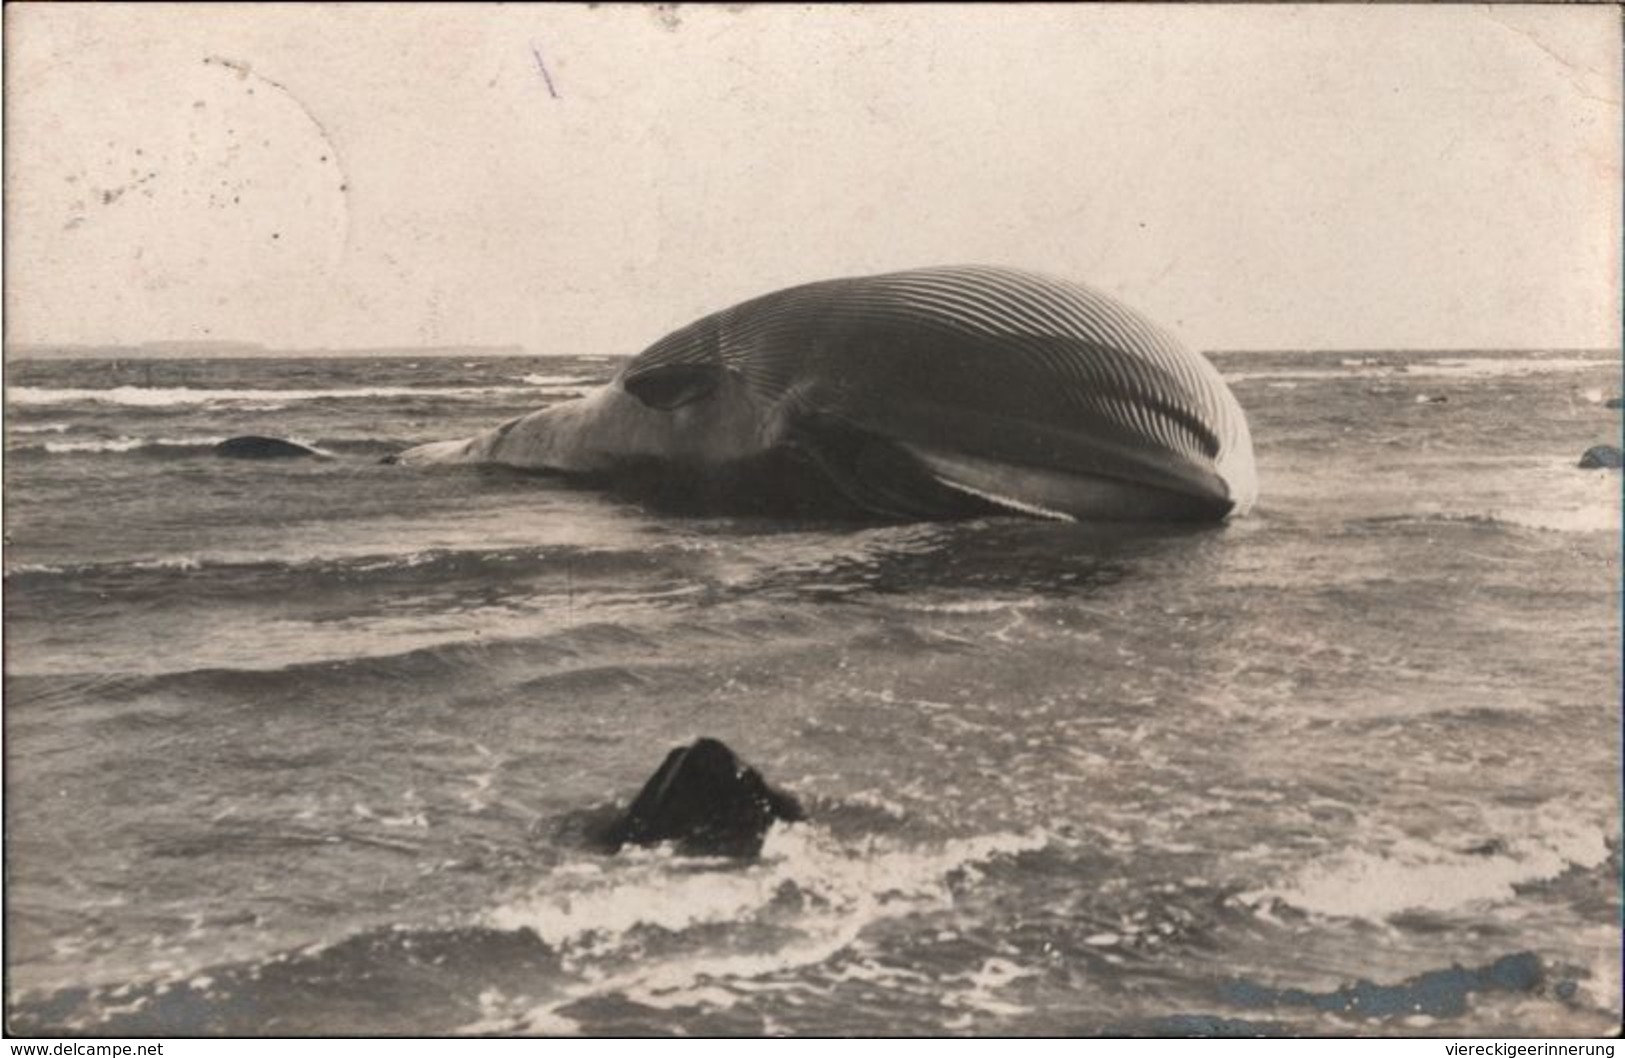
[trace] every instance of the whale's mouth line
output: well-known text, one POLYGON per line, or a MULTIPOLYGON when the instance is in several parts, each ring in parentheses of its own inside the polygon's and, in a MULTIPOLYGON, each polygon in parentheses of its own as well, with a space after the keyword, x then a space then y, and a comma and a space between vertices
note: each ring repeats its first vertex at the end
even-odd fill
POLYGON ((1076 523, 1079 519, 1062 511, 1053 510, 994 493, 977 489, 971 486, 944 479, 939 479, 946 486, 963 492, 998 506, 1015 512, 1067 523, 1076 523))

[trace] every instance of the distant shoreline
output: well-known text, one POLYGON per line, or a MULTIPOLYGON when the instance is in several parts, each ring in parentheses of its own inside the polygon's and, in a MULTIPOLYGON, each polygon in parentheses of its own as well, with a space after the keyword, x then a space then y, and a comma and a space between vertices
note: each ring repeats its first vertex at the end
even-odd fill
POLYGON ((578 355, 534 353, 518 345, 483 346, 373 347, 347 348, 314 347, 293 349, 275 348, 244 342, 151 342, 138 345, 112 345, 25 343, 7 344, 4 350, 4 361, 33 360, 127 359, 132 360, 262 359, 403 358, 507 357, 518 358, 578 355))
MULTIPOLYGON (((250 359, 274 360, 507 358, 512 359, 558 359, 580 357, 609 360, 627 358, 620 354, 535 352, 517 345, 493 346, 372 347, 283 349, 238 342, 157 342, 134 346, 22 344, 5 346, 3 362, 74 360, 139 360, 152 361, 250 359)), ((1350 358, 1415 357, 1489 357, 1523 355, 1577 356, 1620 359, 1622 351, 1618 348, 1521 347, 1492 348, 1444 347, 1391 349, 1353 348, 1206 349, 1204 355, 1225 359, 1255 356, 1311 355, 1338 355, 1350 358)))

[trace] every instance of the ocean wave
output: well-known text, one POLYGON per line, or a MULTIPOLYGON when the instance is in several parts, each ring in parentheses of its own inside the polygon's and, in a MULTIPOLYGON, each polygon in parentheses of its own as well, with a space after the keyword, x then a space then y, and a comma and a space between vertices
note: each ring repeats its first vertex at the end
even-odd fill
POLYGON ((518 386, 450 387, 389 386, 321 389, 209 389, 185 387, 156 387, 122 386, 96 389, 19 386, 8 389, 5 399, 15 406, 48 406, 89 403, 142 407, 159 407, 210 404, 235 404, 271 407, 284 405, 289 402, 319 400, 427 398, 470 400, 499 396, 533 395, 544 387, 535 385, 518 386))
POLYGON ((915 612, 959 615, 1000 613, 1030 609, 1044 605, 1044 600, 1023 598, 1019 599, 976 599, 936 602, 922 602, 902 601, 893 604, 898 608, 915 612))
POLYGON ((1491 520, 1504 524, 1551 532, 1584 534, 1603 532, 1617 532, 1621 525, 1621 513, 1616 489, 1611 497, 1612 502, 1585 507, 1564 509, 1541 507, 1499 509, 1489 516, 1491 520))
MULTIPOLYGON (((557 686, 569 686, 571 694, 616 690, 628 680, 643 680, 637 669, 650 669, 645 660, 661 651, 663 644, 629 626, 601 620, 504 637, 496 630, 434 641, 427 645, 368 654, 345 648, 324 653, 305 651, 297 659, 268 658, 260 647, 245 656, 206 657, 195 654, 175 660, 190 667, 152 671, 92 672, 68 669, 8 673, 7 702, 19 708, 49 704, 75 694, 91 681, 102 701, 128 700, 148 696, 206 696, 220 700, 261 700, 289 694, 313 701, 338 688, 365 689, 410 685, 423 693, 508 693, 528 681, 534 691, 548 674, 557 686), (625 677, 616 683, 617 666, 625 677)), ((122 714, 108 719, 116 730, 131 718, 122 714)))
POLYGON ((663 562, 688 553, 679 546, 627 549, 582 547, 573 545, 546 545, 529 547, 470 549, 432 548, 390 553, 365 553, 350 555, 318 555, 273 559, 230 553, 201 553, 85 563, 36 563, 15 565, 5 570, 5 579, 15 587, 32 578, 68 578, 83 580, 123 576, 132 571, 203 571, 231 578, 258 576, 311 576, 320 579, 336 576, 404 574, 415 580, 440 573, 488 575, 493 569, 510 578, 536 569, 568 567, 570 575, 581 580, 599 575, 610 576, 659 567, 663 562))
MULTIPOLYGON (((266 657, 263 648, 241 657, 192 655, 175 660, 192 667, 101 674, 75 670, 8 672, 7 701, 18 707, 51 703, 92 679, 102 700, 126 700, 147 696, 206 696, 221 700, 261 700, 289 694, 316 701, 333 690, 412 686, 422 693, 506 694, 527 681, 534 692, 547 677, 577 696, 592 691, 612 691, 643 677, 636 669, 650 669, 645 660, 661 651, 663 644, 627 625, 599 620, 504 637, 496 630, 435 641, 423 646, 368 654, 345 649, 323 653, 305 651, 296 659, 266 657), (617 667, 624 678, 616 683, 617 667)), ((108 719, 115 729, 129 718, 120 715, 108 719)))
POLYGON ((588 996, 619 995, 653 1009, 700 1005, 724 1009, 749 996, 751 979, 824 962, 852 945, 863 931, 880 921, 952 907, 955 879, 975 877, 978 865, 1044 848, 1051 838, 1041 830, 971 836, 922 846, 872 837, 846 844, 815 824, 794 824, 770 829, 759 861, 744 869, 718 870, 702 861, 685 860, 664 849, 626 851, 607 862, 570 864, 486 914, 483 925, 505 931, 529 931, 560 953, 563 964, 585 980, 544 1004, 506 1010, 497 1005, 464 1032, 529 1031, 560 1024, 561 1008, 588 996), (780 941, 765 951, 706 945, 707 928, 753 921, 771 928, 780 941), (667 957, 652 957, 644 945, 650 930, 666 935, 695 935, 695 943, 678 945, 667 957))
POLYGON ((146 449, 180 449, 194 451, 211 449, 226 438, 222 437, 184 438, 148 438, 121 436, 121 437, 45 443, 35 448, 52 454, 89 453, 103 452, 122 453, 146 449))
POLYGON ((1335 367, 1284 368, 1223 372, 1223 378, 1232 383, 1271 380, 1329 381, 1348 378, 1377 377, 1477 379, 1618 368, 1619 360, 1567 357, 1441 357, 1414 361, 1390 361, 1374 358, 1345 358, 1335 367))
POLYGON ((73 427, 70 423, 49 423, 12 425, 9 432, 21 435, 44 434, 57 434, 68 433, 73 427))
POLYGON ((1580 371, 1613 367, 1618 369, 1619 361, 1587 358, 1442 358, 1413 367, 1408 373, 1426 372, 1436 377, 1478 378, 1511 375, 1517 376, 1546 373, 1580 371))
MULTIPOLYGON (((538 939, 458 926, 432 929, 385 926, 263 957, 210 965, 163 956, 148 963, 148 972, 121 983, 56 991, 15 989, 10 997, 15 1007, 9 1027, 28 1036, 77 1035, 149 1037, 171 1035, 260 1036, 269 1024, 314 1035, 397 1035, 414 1024, 412 1013, 446 1016, 446 1008, 478 1010, 480 984, 511 979, 517 974, 533 984, 556 970, 556 962, 538 939), (405 967, 421 971, 444 966, 433 994, 408 995, 392 972, 405 967)), ((432 1020, 418 1023, 428 1032, 443 1036, 444 1029, 432 1020)))
POLYGON ((570 388, 577 389, 596 384, 600 381, 585 376, 571 375, 552 375, 533 373, 521 376, 519 380, 528 386, 537 387, 570 388))
MULTIPOLYGON (((180 593, 197 608, 232 603, 242 598, 299 601, 297 614, 261 620, 253 637, 215 636, 196 628, 197 638, 166 653, 115 648, 94 663, 139 679, 142 692, 249 694, 340 681, 349 686, 394 683, 402 673, 448 688, 467 681, 555 693, 604 689, 640 680, 643 663, 663 650, 638 630, 663 622, 708 589, 683 553, 663 548, 586 549, 571 544, 469 551, 433 549, 396 554, 224 561, 225 556, 196 553, 81 564, 39 562, 11 564, 4 585, 22 607, 74 605, 76 599, 94 606, 115 591, 124 606, 167 605, 180 593), (403 604, 385 609, 363 601, 361 615, 340 619, 306 615, 309 607, 398 596, 403 604), (466 601, 442 612, 431 602, 448 594, 466 601)), ((85 675, 89 662, 77 653, 46 650, 13 665, 13 676, 47 680, 85 675)))
POLYGON ((1487 818, 1489 835, 1463 841, 1458 849, 1404 836, 1379 848, 1346 851, 1312 861, 1284 884, 1239 895, 1238 902, 1262 910, 1277 902, 1315 915, 1380 920, 1407 911, 1444 912, 1513 900, 1519 887, 1556 878, 1572 868, 1598 868, 1610 857, 1605 828, 1585 824, 1566 811, 1502 811, 1487 818))
POLYGON ((5 570, 5 578, 9 580, 13 578, 75 576, 89 572, 134 571, 196 570, 202 567, 202 560, 192 556, 173 556, 160 558, 135 560, 117 563, 97 563, 77 565, 63 565, 44 563, 23 563, 5 570))
POLYGON ((1378 515, 1355 519, 1351 524, 1363 526, 1450 525, 1508 528, 1567 534, 1589 534, 1618 531, 1621 525, 1619 478, 1613 475, 1575 471, 1576 480, 1557 495, 1538 496, 1539 503, 1524 507, 1499 507, 1478 512, 1464 511, 1378 515))
MULTIPOLYGON (((654 1010, 700 1006, 718 1010, 761 997, 764 977, 828 961, 854 945, 864 930, 882 921, 948 909, 965 889, 982 883, 981 869, 1047 845, 1044 832, 995 833, 911 845, 887 840, 842 841, 815 824, 770 829, 759 861, 746 865, 674 856, 667 850, 628 850, 614 856, 566 861, 522 892, 457 925, 371 927, 326 941, 213 968, 190 964, 101 989, 25 994, 18 1014, 28 1029, 62 1028, 126 1035, 158 1034, 182 1022, 212 1033, 252 1030, 272 1010, 307 1030, 409 1024, 398 1005, 402 980, 391 972, 403 965, 430 974, 440 1015, 465 1011, 456 1034, 573 1033, 581 1028, 566 1009, 586 998, 618 996, 654 1010), (335 1004, 323 1000, 338 980, 351 982, 335 1004), (369 996, 393 1000, 377 1008, 355 999, 369 996)), ((1006 959, 985 959, 950 1005, 1003 1015, 1021 1010, 1000 1000, 999 989, 1031 973, 1006 959)), ((861 959, 836 971, 835 980, 883 980, 890 971, 861 959)))
MULTIPOLYGON (((227 439, 224 435, 196 437, 139 437, 123 435, 115 437, 92 438, 11 445, 7 450, 16 454, 52 455, 125 454, 165 457, 188 457, 204 454, 212 454, 216 446, 227 439)), ((333 457, 339 453, 335 449, 348 449, 366 452, 393 450, 400 447, 398 442, 368 439, 332 442, 325 445, 309 439, 290 437, 288 441, 308 448, 317 455, 333 457)))

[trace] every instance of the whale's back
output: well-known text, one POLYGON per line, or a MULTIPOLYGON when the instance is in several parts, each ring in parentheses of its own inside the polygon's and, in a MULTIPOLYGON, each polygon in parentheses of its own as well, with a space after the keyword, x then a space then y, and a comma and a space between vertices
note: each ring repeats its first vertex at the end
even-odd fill
POLYGON ((716 365, 735 375, 776 419, 804 431, 848 430, 892 441, 949 485, 1014 501, 992 486, 1011 480, 1066 508, 1100 506, 1100 488, 1150 490, 1193 499, 1224 514, 1244 513, 1257 497, 1252 448, 1245 415, 1213 365, 1143 315, 1082 284, 1005 268, 958 265, 812 283, 768 294, 713 314, 662 339, 628 364, 618 380, 631 393, 653 393, 716 365))

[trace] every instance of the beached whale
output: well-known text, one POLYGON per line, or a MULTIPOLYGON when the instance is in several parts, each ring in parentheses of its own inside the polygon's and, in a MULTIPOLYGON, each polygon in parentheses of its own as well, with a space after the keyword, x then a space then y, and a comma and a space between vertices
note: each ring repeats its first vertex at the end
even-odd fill
POLYGON ((775 486, 793 495, 834 497, 870 515, 927 518, 1005 511, 1087 520, 1217 520, 1247 511, 1257 494, 1251 438, 1243 411, 1213 366, 1146 318, 1084 285, 1007 269, 957 265, 825 281, 771 293, 702 318, 649 346, 597 392, 517 418, 472 438, 419 445, 394 457, 403 464, 490 463, 662 486, 668 494, 714 498, 775 486))
POLYGON ((749 858, 759 854, 766 831, 776 821, 794 822, 806 818, 796 798, 769 786, 757 771, 740 760, 731 749, 719 740, 703 737, 688 745, 674 748, 627 809, 601 836, 600 843, 613 852, 628 844, 644 846, 670 842, 683 854, 749 858))

